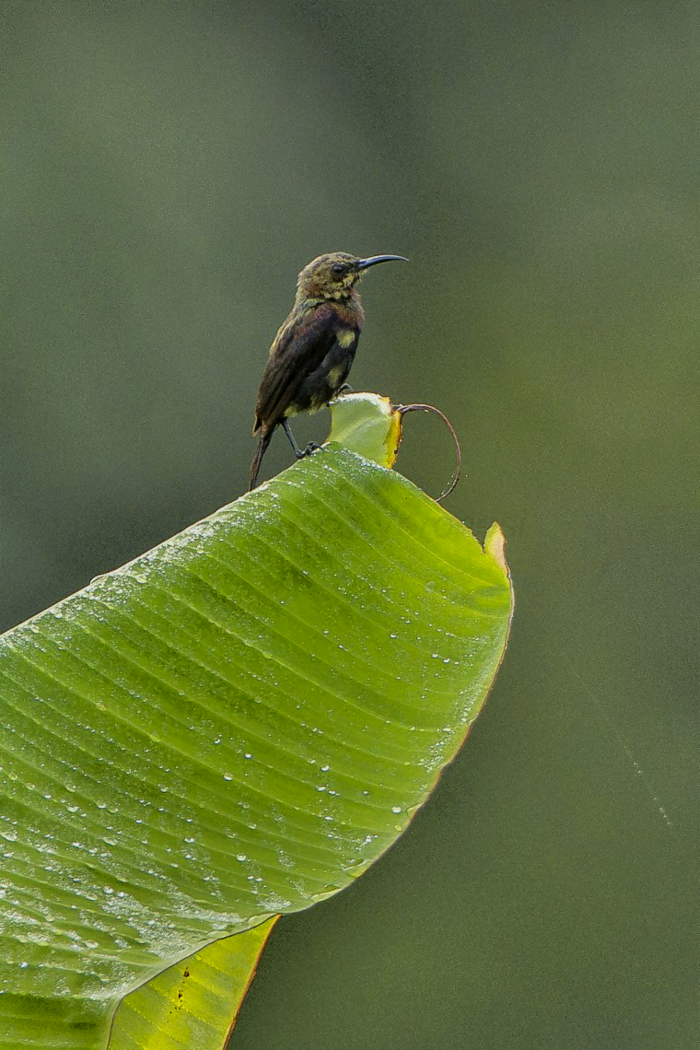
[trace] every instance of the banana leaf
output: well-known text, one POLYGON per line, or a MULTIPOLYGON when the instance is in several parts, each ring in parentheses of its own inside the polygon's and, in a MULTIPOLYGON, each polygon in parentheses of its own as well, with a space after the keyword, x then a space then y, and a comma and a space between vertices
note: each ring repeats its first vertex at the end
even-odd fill
POLYGON ((347 887, 386 851, 407 826, 461 746, 488 693, 505 649, 513 601, 500 529, 494 524, 482 546, 466 527, 391 468, 400 436, 401 418, 385 398, 357 394, 337 402, 329 444, 272 480, 2 636, 0 646, 0 1050, 87 1050, 188 1047, 209 1050, 224 1048, 261 950, 277 916, 307 908, 347 887))

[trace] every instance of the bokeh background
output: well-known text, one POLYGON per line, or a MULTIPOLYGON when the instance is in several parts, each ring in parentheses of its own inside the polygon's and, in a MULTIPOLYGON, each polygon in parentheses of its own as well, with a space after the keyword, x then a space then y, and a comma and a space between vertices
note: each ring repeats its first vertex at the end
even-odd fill
MULTIPOLYGON (((291 304, 297 270, 322 250, 406 254, 412 265, 374 269, 363 284, 368 319, 352 378, 355 387, 437 404, 451 417, 465 449, 466 475, 447 507, 481 534, 495 517, 505 529, 518 600, 510 649, 489 703, 463 752, 401 842, 347 893, 282 923, 263 959, 232 1043, 240 1050, 540 1050, 689 1050, 697 1045, 696 815, 698 507, 697 476, 700 10, 694 0, 364 2, 10 2, 0 7, 2 292, 2 627, 9 627, 236 497, 246 487, 255 392, 271 338, 291 304)), ((451 444, 433 417, 412 416, 398 468, 435 493, 453 469, 451 444)), ((328 418, 320 416, 299 424, 299 440, 324 437, 328 418)), ((291 461, 279 436, 265 462, 267 475, 291 461)))

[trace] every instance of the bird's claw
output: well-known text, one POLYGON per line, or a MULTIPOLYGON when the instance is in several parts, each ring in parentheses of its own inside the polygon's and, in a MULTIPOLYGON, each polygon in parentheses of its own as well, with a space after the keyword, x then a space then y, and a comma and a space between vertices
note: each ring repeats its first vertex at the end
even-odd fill
POLYGON ((314 452, 320 450, 322 446, 315 442, 312 441, 307 444, 306 448, 302 451, 299 458, 302 458, 310 455, 314 452))

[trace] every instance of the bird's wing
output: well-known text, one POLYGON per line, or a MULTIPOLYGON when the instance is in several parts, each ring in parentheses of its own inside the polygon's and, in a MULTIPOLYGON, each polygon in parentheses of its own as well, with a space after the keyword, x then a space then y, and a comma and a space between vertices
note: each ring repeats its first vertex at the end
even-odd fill
POLYGON ((293 314, 287 319, 278 332, 271 349, 269 358, 261 381, 256 408, 254 433, 262 427, 269 431, 282 421, 287 410, 293 402, 300 385, 306 377, 318 367, 335 342, 336 336, 336 315, 330 302, 314 307, 300 317, 293 314))

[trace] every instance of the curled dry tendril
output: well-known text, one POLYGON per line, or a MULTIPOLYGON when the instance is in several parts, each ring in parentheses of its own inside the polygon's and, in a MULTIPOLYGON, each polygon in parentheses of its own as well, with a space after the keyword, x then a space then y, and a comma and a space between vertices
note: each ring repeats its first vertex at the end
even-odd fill
POLYGON ((448 485, 438 497, 436 497, 436 502, 440 503, 449 495, 453 492, 460 478, 462 463, 462 454, 460 444, 454 428, 450 421, 443 412, 434 406, 427 404, 411 404, 406 406, 400 405, 394 406, 401 416, 413 411, 421 411, 435 414, 442 420, 449 430, 453 439, 456 451, 457 461, 455 469, 448 485))

